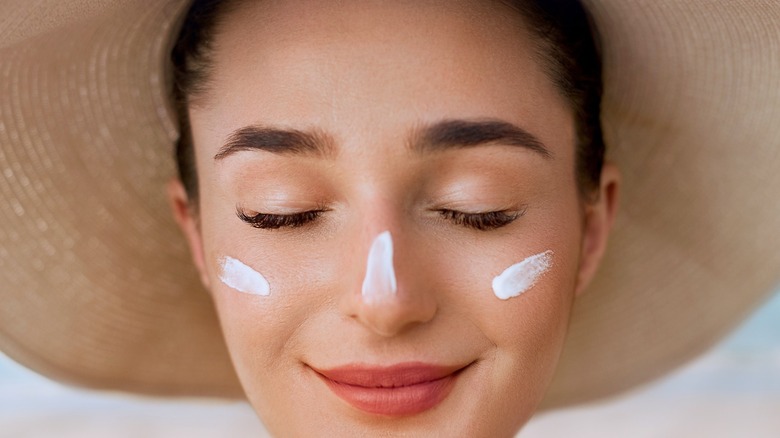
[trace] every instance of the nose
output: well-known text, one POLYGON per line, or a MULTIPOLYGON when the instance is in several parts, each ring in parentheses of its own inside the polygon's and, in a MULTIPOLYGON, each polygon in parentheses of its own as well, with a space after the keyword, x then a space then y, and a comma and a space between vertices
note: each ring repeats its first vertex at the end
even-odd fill
POLYGON ((424 274, 424 269, 412 269, 411 263, 397 263, 412 250, 408 247, 394 247, 393 235, 388 230, 375 235, 365 252, 365 266, 361 288, 348 294, 347 301, 347 313, 369 330, 380 336, 389 337, 397 335, 415 326, 432 320, 437 310, 437 304, 434 294, 415 285, 425 284, 420 277, 424 274))

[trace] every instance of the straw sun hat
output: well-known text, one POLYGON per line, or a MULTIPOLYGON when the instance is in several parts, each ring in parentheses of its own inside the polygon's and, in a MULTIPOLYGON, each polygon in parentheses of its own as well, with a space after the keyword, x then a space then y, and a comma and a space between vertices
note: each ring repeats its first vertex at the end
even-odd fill
MULTIPOLYGON (((0 349, 29 368, 62 381, 85 386, 163 395, 241 396, 209 297, 199 282, 166 201, 164 185, 175 173, 171 150, 178 133, 168 97, 170 77, 167 56, 187 2, 134 0, 88 1, 3 1, 0 17, 0 349)), ((707 349, 765 299, 780 280, 780 2, 773 0, 586 0, 603 40, 605 94, 602 115, 609 155, 623 172, 622 208, 597 280, 575 304, 570 333, 559 369, 544 406, 552 407, 608 395, 657 377, 707 349)))

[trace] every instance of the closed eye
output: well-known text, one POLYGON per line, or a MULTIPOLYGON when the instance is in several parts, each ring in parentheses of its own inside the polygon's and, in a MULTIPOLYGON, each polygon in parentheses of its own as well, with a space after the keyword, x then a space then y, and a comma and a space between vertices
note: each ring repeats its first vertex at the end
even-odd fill
POLYGON ((253 227, 263 229, 296 228, 307 224, 318 218, 325 210, 321 209, 317 210, 313 210, 290 214, 274 214, 264 213, 248 214, 238 206, 236 213, 240 220, 247 223, 253 227))
POLYGON ((470 213, 454 210, 447 209, 437 210, 441 216, 457 225, 482 231, 486 231, 496 229, 510 224, 525 213, 525 208, 519 211, 496 211, 476 213, 470 213))

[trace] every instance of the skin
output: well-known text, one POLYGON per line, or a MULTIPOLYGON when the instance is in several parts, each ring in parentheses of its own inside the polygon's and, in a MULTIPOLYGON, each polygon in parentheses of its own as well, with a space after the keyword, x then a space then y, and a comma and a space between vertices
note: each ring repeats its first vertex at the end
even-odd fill
POLYGON ((619 178, 614 165, 605 165, 597 201, 586 203, 579 197, 574 172, 574 125, 571 110, 534 58, 531 41, 517 15, 485 2, 361 2, 249 2, 226 16, 215 41, 214 66, 208 92, 190 107, 200 184, 199 212, 195 214, 180 181, 168 185, 174 213, 187 239, 204 284, 211 291, 234 365, 248 398, 270 432, 278 436, 511 436, 533 415, 552 377, 562 348, 573 300, 590 282, 602 256, 616 209, 619 178), (408 361, 467 366, 447 398, 435 408, 413 416, 393 418, 364 413, 339 400, 308 367, 329 368, 351 363, 389 365, 408 361), (549 159, 525 148, 498 143, 419 154, 407 146, 416 128, 446 119, 501 120, 522 127, 540 139, 554 155, 549 159), (232 132, 249 124, 319 131, 332 137, 335 153, 327 157, 244 150, 219 160, 213 159, 232 132), (367 254, 373 238, 386 229, 393 234, 398 292, 391 298, 374 304, 360 299, 367 254), (516 299, 498 300, 491 290, 491 280, 508 266, 547 249, 554 251, 553 268, 530 290, 516 299), (270 282, 271 294, 265 298, 236 292, 219 281, 219 258, 229 254, 260 271, 270 282), (325 207, 329 210, 306 226, 273 230, 255 229, 236 217, 237 204, 251 212, 286 214, 325 207), (506 226, 482 232, 449 221, 436 211, 443 208, 472 212, 525 209, 525 214, 506 226))

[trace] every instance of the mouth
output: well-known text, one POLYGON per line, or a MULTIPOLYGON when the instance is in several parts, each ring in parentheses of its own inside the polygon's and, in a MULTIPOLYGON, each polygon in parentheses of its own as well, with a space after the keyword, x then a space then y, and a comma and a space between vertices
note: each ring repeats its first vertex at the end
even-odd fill
POLYGON ((450 393, 459 374, 469 366, 444 366, 414 362, 408 362, 385 367, 368 366, 352 364, 332 369, 319 369, 311 368, 321 380, 323 380, 332 392, 353 407, 367 413, 388 416, 410 416, 429 410, 441 403, 450 393))

